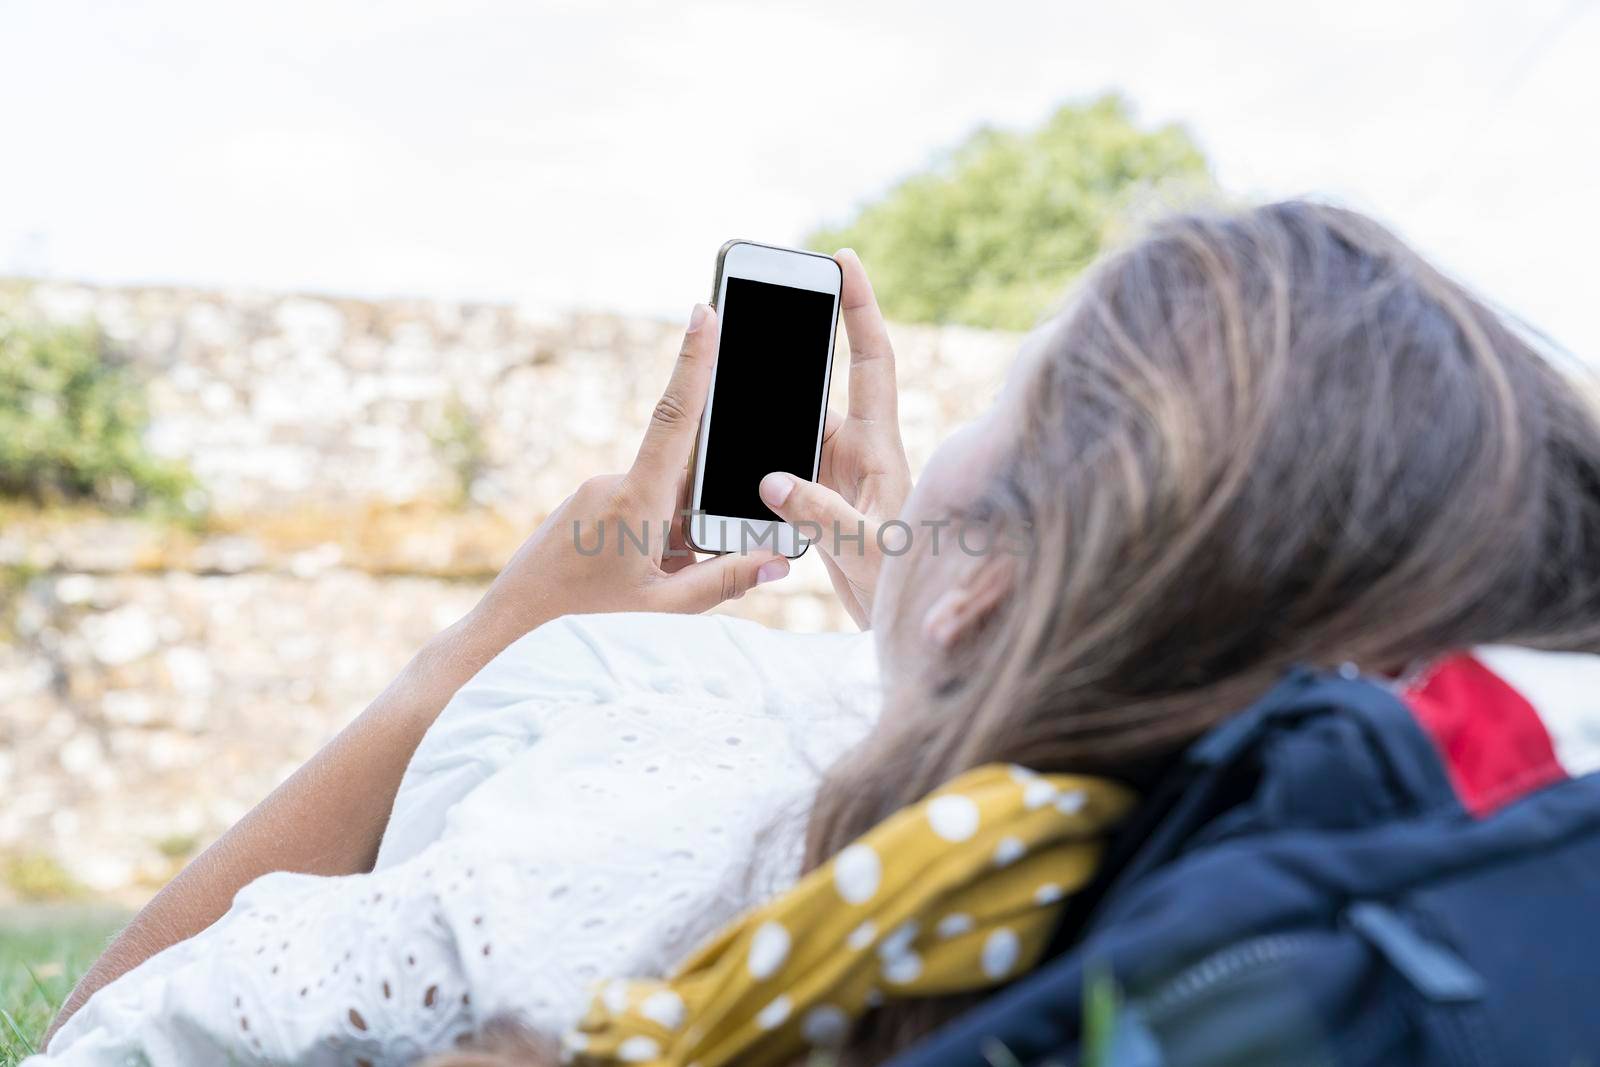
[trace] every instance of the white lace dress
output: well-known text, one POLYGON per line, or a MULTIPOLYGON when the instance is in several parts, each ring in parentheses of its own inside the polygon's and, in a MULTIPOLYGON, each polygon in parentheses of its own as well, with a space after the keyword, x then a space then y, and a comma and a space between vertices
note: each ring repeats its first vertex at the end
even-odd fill
POLYGON ((51 1064, 406 1064, 501 1015, 553 1034, 575 1022, 600 978, 663 974, 729 918, 793 880, 803 819, 820 771, 865 734, 878 710, 877 678, 867 635, 791 635, 722 617, 623 615, 567 618, 541 628, 500 655, 455 697, 426 737, 405 774, 374 872, 337 878, 280 873, 264 876, 239 892, 229 913, 204 932, 159 954, 96 994, 29 1067, 51 1064))

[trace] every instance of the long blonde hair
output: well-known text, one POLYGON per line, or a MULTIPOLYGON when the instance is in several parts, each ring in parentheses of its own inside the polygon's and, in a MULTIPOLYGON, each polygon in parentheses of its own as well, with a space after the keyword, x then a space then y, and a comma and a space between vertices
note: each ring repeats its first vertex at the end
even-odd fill
MULTIPOLYGON (((1233 214, 1176 217, 1091 271, 1032 370, 1014 443, 988 488, 959 518, 988 525, 995 538, 1023 532, 1032 551, 1016 559, 1009 597, 920 684, 897 690, 888 725, 825 777, 807 828, 806 867, 819 865, 880 820, 968 768, 1000 760, 1048 771, 1120 774, 1134 764, 1171 754, 1263 692, 1289 663, 1353 663, 1380 670, 1488 641, 1587 651, 1600 648, 1600 432, 1586 402, 1523 335, 1369 219, 1326 206, 1290 201, 1233 214)), ((967 999, 887 1003, 857 1028, 848 1058, 872 1063, 966 1005, 967 999)), ((918 621, 897 617, 889 625, 904 632, 918 621)))

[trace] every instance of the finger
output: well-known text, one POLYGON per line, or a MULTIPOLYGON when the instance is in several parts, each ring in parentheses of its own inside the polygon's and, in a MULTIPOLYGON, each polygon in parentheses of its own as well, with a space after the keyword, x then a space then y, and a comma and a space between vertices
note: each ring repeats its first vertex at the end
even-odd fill
POLYGON ((726 554, 695 563, 665 578, 661 584, 669 593, 669 611, 702 612, 726 601, 738 598, 755 586, 780 579, 789 573, 789 560, 768 551, 746 555, 726 554))
POLYGON ((818 480, 827 485, 839 485, 839 474, 834 437, 845 425, 845 416, 836 409, 830 406, 826 409, 818 469, 818 480))
MULTIPOLYGON (((841 601, 845 601, 845 593, 850 587, 850 577, 842 571, 832 557, 826 552, 819 552, 822 558, 822 568, 827 570, 827 581, 834 583, 834 589, 841 601)), ((851 608, 846 600, 845 607, 846 611, 851 608)))
POLYGON ((831 488, 784 472, 774 472, 763 477, 758 490, 762 501, 786 522, 797 527, 802 535, 812 537, 823 554, 833 556, 847 574, 857 571, 856 563, 863 558, 875 535, 877 524, 868 519, 831 488), (845 551, 846 546, 854 546, 855 552, 845 551))
POLYGON ((850 417, 874 420, 894 420, 897 412, 895 362, 886 327, 870 282, 858 256, 850 249, 842 249, 834 256, 842 271, 841 307, 851 352, 848 407, 850 417))
POLYGON ((823 434, 823 443, 827 444, 842 427, 845 421, 845 416, 835 408, 830 405, 826 410, 823 434))
POLYGON ((688 540, 688 520, 689 472, 685 470, 677 499, 676 510, 669 524, 669 535, 661 563, 662 569, 668 573, 673 573, 693 564, 696 558, 688 540))
POLYGON ((717 351, 718 325, 716 313, 706 305, 697 303, 671 376, 661 399, 657 402, 634 463, 626 477, 629 485, 645 499, 659 500, 667 507, 677 488, 677 475, 687 464, 699 427, 700 418, 705 404, 717 351))
POLYGON ((823 563, 836 594, 847 613, 862 630, 870 627, 870 615, 860 602, 855 583, 841 569, 836 561, 828 554, 819 550, 819 557, 823 563))

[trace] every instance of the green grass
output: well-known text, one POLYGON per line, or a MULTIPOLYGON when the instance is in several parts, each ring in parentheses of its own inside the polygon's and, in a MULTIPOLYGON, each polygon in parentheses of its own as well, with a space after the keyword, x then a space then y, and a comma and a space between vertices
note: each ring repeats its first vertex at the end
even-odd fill
POLYGON ((47 1025, 79 977, 89 967, 125 919, 120 914, 78 907, 30 907, 18 909, 0 909, 0 1067, 13 1067, 37 1048, 47 1025))

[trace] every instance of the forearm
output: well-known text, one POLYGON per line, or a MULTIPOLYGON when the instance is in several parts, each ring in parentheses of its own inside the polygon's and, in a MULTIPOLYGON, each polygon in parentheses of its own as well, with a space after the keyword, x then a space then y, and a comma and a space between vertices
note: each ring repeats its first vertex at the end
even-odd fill
POLYGON ((437 636, 415 656, 380 696, 352 723, 180 873, 134 919, 80 981, 50 1027, 48 1039, 95 991, 166 947, 199 933, 226 912, 239 889, 264 874, 278 870, 337 876, 371 869, 402 775, 421 738, 457 689, 505 646, 511 637, 475 613, 437 636))

